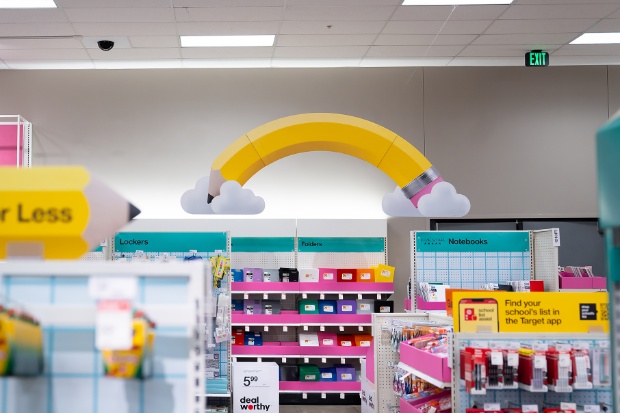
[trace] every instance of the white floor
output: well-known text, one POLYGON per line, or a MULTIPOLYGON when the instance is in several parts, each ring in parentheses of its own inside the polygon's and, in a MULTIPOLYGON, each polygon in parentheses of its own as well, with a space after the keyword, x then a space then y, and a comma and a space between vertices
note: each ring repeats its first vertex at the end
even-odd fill
POLYGON ((337 413, 358 413, 362 410, 360 406, 321 406, 319 405, 313 406, 283 405, 285 406, 280 406, 280 413, 337 413))

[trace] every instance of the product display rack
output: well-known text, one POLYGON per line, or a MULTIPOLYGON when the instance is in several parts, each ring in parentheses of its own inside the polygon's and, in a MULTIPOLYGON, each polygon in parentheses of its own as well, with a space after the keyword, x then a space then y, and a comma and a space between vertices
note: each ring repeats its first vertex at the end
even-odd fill
MULTIPOLYGON (((344 297, 384 297, 393 293, 393 283, 356 283, 292 282, 233 282, 230 289, 233 297, 283 299, 282 314, 264 315, 232 314, 232 325, 250 331, 251 327, 262 327, 264 333, 263 346, 232 346, 232 360, 277 360, 277 361, 306 363, 317 360, 317 366, 331 360, 343 363, 363 359, 372 348, 367 347, 307 347, 292 344, 291 346, 269 345, 269 340, 298 343, 298 333, 306 331, 369 332, 372 323, 372 314, 341 314, 342 315, 300 314, 296 312, 299 299, 343 299, 344 297)), ((385 264, 387 259, 385 223, 384 220, 370 229, 380 236, 381 252, 364 252, 364 238, 371 236, 366 232, 361 237, 346 237, 351 229, 342 227, 343 221, 330 221, 328 227, 318 225, 312 220, 297 220, 293 243, 282 243, 281 248, 273 247, 278 245, 278 239, 257 236, 254 240, 245 239, 238 243, 234 236, 232 240, 232 268, 366 268, 376 264, 385 264), (359 251, 305 251, 302 244, 307 227, 320 232, 320 235, 326 239, 342 238, 355 238, 362 243, 359 251)), ((328 393, 339 394, 342 399, 346 393, 360 393, 361 382, 280 382, 281 394, 300 394, 304 399, 312 393, 320 394, 324 399, 328 393)), ((309 233, 309 237, 317 237, 319 232, 309 233)))
POLYGON ((12 166, 28 168, 32 166, 32 123, 28 121, 20 115, 0 115, 0 166, 12 166), (3 156, 3 151, 9 152, 8 155, 14 150, 16 156, 3 156))
POLYGON ((609 342, 609 335, 602 333, 589 333, 585 334, 573 333, 556 333, 552 334, 528 333, 455 333, 453 343, 453 365, 452 384, 453 388, 452 397, 453 413, 464 413, 467 407, 471 407, 474 402, 479 406, 485 403, 499 403, 505 408, 508 404, 513 407, 528 404, 541 406, 548 405, 559 405, 561 401, 577 403, 579 405, 602 405, 611 408, 613 404, 611 386, 580 390, 576 389, 569 393, 555 392, 550 390, 546 392, 532 392, 522 389, 486 390, 486 394, 471 395, 465 391, 460 379, 460 361, 459 352, 462 347, 495 341, 506 342, 517 342, 521 344, 531 344, 535 342, 540 342, 549 344, 558 342, 565 343, 588 343, 592 349, 597 343, 602 341, 609 342))
POLYGON ((415 313, 373 314, 374 355, 375 355, 374 365, 369 372, 372 377, 368 377, 374 390, 375 396, 375 405, 373 411, 377 413, 390 413, 399 409, 399 404, 400 396, 395 393, 393 388, 394 368, 400 364, 400 355, 394 348, 391 337, 391 328, 393 321, 409 322, 413 323, 418 322, 434 322, 440 325, 452 325, 452 318, 437 314, 415 313))
POLYGON ((0 407, 4 413, 22 413, 35 400, 40 411, 87 412, 127 412, 134 408, 154 412, 204 412, 204 406, 204 301, 205 293, 204 274, 210 267, 202 263, 174 263, 164 266, 147 263, 133 263, 41 261, 9 262, 0 265, 0 281, 5 299, 23 306, 40 321, 44 332, 45 373, 39 378, 0 378, 0 407), (96 303, 88 295, 88 281, 92 278, 137 278, 138 292, 133 304, 156 322, 154 377, 141 380, 124 380, 104 378, 100 352, 94 349, 96 303), (157 398, 146 398, 144 394, 158 392, 157 398), (123 399, 117 396, 122 391, 123 399), (168 295, 164 300, 164 290, 168 295))
MULTIPOLYGON (((125 232, 119 233, 111 240, 105 243, 109 248, 102 247, 104 253, 108 253, 114 261, 130 261, 147 262, 152 261, 165 263, 178 261, 191 260, 208 262, 212 256, 230 257, 230 235, 226 232, 157 232, 148 230, 143 232, 125 232), (127 240, 148 240, 150 244, 135 246, 131 244, 120 245, 123 237, 127 240)), ((216 361, 218 371, 205 371, 204 388, 203 392, 206 399, 206 406, 224 406, 230 407, 231 386, 230 341, 215 343, 213 339, 213 319, 215 315, 210 312, 215 306, 208 306, 205 315, 205 330, 208 335, 205 344, 205 365, 207 357, 216 361), (216 393, 209 389, 219 389, 216 393)), ((212 297, 207 301, 216 300, 220 294, 227 294, 230 289, 230 280, 227 275, 222 280, 220 288, 215 288, 212 284, 211 273, 206 276, 208 289, 206 297, 212 297)))

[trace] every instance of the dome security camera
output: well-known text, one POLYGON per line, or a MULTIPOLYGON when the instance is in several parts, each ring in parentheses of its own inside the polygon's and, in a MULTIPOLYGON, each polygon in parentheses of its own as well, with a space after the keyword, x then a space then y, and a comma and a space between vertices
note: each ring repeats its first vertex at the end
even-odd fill
POLYGON ((111 50, 114 46, 115 45, 114 41, 108 40, 101 40, 97 42, 98 47, 103 51, 107 51, 111 50))

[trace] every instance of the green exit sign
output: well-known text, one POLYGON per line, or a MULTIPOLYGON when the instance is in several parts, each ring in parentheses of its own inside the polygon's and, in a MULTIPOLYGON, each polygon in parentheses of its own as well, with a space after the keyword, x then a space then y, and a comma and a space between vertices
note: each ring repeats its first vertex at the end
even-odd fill
POLYGON ((528 67, 532 66, 536 67, 543 66, 549 66, 549 53, 541 51, 532 51, 525 54, 525 65, 528 67))

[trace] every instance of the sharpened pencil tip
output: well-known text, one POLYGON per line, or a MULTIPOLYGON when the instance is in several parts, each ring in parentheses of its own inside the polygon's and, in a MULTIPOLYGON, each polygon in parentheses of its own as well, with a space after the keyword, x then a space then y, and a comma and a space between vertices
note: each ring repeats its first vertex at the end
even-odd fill
POLYGON ((137 207, 130 203, 129 206, 129 220, 131 220, 133 219, 141 213, 141 210, 137 208, 137 207))

